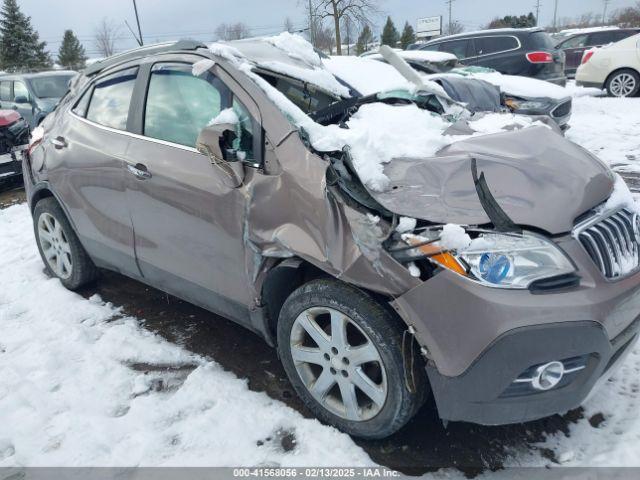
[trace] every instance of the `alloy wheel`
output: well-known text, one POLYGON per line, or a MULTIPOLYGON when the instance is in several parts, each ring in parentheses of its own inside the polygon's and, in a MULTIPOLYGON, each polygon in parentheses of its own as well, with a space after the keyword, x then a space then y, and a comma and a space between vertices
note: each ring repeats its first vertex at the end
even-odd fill
POLYGON ((636 87, 636 80, 632 74, 626 73, 620 73, 614 77, 611 81, 610 86, 611 93, 615 96, 620 97, 624 97, 628 96, 632 94, 636 87))
POLYGON ((382 409, 386 400, 388 391, 386 371, 379 352, 367 334, 348 316, 337 310, 324 307, 311 307, 299 314, 292 327, 290 337, 290 350, 296 370, 310 394, 325 408, 337 416, 352 421, 364 421, 375 417, 382 409))
POLYGON ((46 212, 41 214, 38 220, 38 235, 41 247, 45 258, 50 268, 59 278, 66 279, 71 276, 73 268, 70 245, 62 228, 61 224, 55 217, 46 212))

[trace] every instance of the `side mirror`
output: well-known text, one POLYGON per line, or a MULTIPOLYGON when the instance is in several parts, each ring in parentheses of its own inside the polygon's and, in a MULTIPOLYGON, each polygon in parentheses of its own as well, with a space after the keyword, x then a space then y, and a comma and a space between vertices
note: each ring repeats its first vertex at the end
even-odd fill
POLYGON ((19 104, 23 104, 30 103, 28 98, 27 97, 23 95, 20 95, 15 97, 14 102, 19 104))
POLYGON ((229 147, 233 136, 235 135, 235 125, 228 123, 223 123, 206 126, 200 133, 196 142, 196 148, 200 153, 208 156, 212 164, 220 169, 223 173, 224 183, 232 188, 236 188, 243 184, 244 176, 244 167, 241 161, 239 162, 235 151, 229 147))

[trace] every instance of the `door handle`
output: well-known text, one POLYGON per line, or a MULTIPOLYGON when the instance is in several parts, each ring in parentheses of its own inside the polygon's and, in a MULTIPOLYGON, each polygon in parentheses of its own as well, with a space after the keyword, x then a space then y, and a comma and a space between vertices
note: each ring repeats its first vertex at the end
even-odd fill
POLYGON ((133 165, 127 164, 127 170, 133 175, 137 178, 141 180, 147 179, 152 177, 151 173, 148 171, 146 166, 140 163, 133 165))
POLYGON ((56 149, 59 149, 66 148, 68 145, 64 137, 58 136, 58 137, 51 139, 50 142, 56 149))

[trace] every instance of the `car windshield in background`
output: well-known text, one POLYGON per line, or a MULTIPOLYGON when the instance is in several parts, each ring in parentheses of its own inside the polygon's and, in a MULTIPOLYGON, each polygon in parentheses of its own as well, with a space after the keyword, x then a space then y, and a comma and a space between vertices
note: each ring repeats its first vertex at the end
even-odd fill
POLYGON ((45 76, 28 79, 35 94, 39 98, 61 98, 66 92, 68 88, 69 82, 72 77, 71 75, 54 75, 50 76, 45 76))

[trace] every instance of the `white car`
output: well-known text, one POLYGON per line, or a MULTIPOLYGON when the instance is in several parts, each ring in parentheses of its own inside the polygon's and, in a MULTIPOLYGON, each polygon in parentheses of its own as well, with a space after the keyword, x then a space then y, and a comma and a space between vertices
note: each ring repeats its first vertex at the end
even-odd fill
POLYGON ((601 48, 592 49, 585 52, 581 64, 576 73, 576 82, 578 86, 605 88, 610 96, 623 97, 635 96, 640 91, 640 34, 639 34, 601 48))

